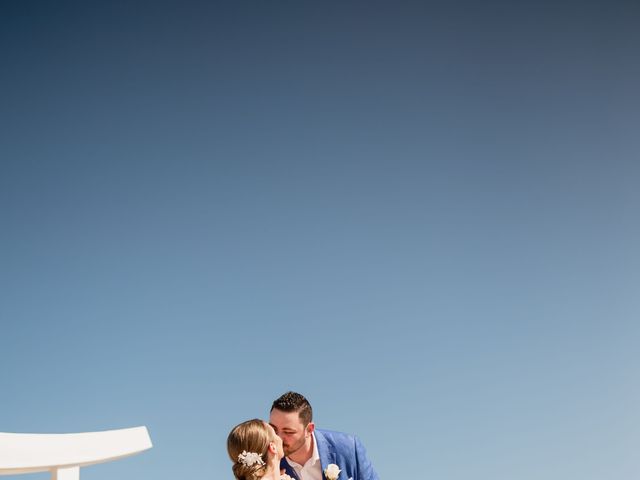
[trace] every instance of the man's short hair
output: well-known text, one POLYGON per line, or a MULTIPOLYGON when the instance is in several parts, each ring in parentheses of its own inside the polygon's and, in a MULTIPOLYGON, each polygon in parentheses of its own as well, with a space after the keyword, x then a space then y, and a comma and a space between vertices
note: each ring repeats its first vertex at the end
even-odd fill
POLYGON ((271 409, 271 411, 275 409, 285 412, 297 412, 301 421, 305 427, 312 421, 312 407, 306 398, 302 394, 290 391, 285 393, 273 402, 271 409))

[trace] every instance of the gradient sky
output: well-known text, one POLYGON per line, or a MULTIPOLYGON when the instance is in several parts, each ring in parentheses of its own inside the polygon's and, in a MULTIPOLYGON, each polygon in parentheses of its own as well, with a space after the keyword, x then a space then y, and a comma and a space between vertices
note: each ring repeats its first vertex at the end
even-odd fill
POLYGON ((233 478, 224 446, 229 429, 244 419, 267 416, 271 401, 290 388, 312 400, 317 426, 359 434, 382 479, 513 480, 627 480, 640 477, 640 321, 640 8, 632 2, 176 1, 15 1, 0 4, 0 432, 75 432, 147 425, 155 447, 144 455, 80 471, 82 480, 233 478))

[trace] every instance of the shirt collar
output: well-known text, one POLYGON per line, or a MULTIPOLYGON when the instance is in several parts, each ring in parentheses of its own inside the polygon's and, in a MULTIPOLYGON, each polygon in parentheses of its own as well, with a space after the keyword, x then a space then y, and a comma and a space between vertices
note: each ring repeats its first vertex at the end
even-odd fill
MULTIPOLYGON (((316 464, 320 459, 316 438, 314 432, 312 432, 313 447, 313 451, 312 456, 306 463, 310 463, 312 466, 316 464)), ((286 457, 288 462, 292 465, 296 465, 302 468, 303 466, 292 460, 288 457, 286 457)))
POLYGON ((312 464, 315 464, 318 460, 319 462, 320 458, 316 439, 315 434, 316 433, 312 432, 313 444, 314 444, 312 460, 313 460, 312 464))

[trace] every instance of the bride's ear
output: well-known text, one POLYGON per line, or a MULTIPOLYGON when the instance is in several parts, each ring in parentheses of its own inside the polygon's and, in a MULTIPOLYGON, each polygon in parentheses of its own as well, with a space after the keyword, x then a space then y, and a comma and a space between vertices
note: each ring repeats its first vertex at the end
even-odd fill
POLYGON ((268 450, 273 454, 277 454, 278 453, 276 444, 273 442, 271 442, 270 441, 268 450))

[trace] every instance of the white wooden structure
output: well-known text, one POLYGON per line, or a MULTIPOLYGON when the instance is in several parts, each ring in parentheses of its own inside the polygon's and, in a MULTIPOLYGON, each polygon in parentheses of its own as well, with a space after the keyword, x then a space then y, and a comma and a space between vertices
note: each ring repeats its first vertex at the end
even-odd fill
POLYGON ((151 448, 152 444, 146 426, 98 432, 60 434, 44 434, 0 433, 0 476, 50 471, 52 480, 79 480, 79 469, 86 466, 118 459, 138 453, 151 448))

